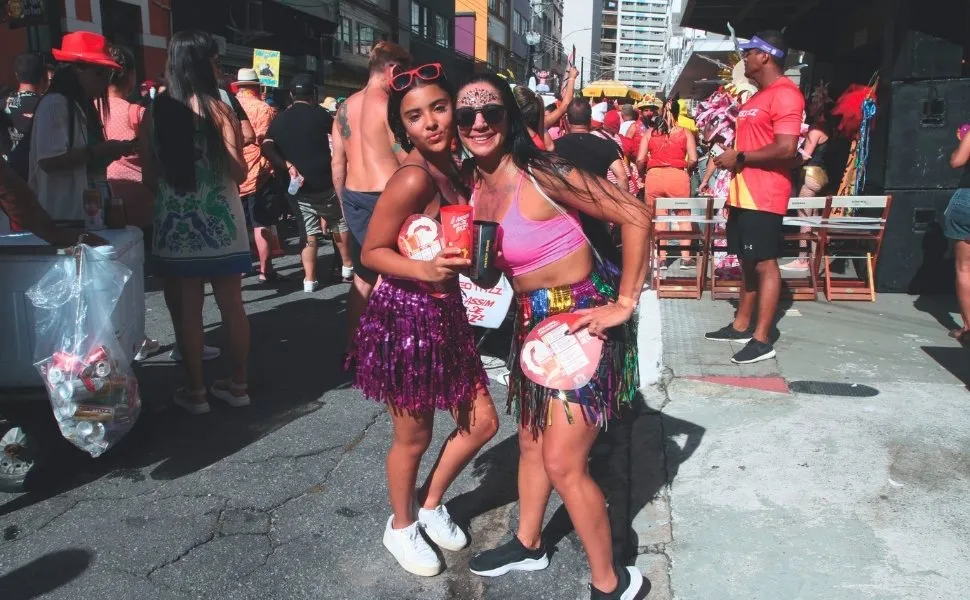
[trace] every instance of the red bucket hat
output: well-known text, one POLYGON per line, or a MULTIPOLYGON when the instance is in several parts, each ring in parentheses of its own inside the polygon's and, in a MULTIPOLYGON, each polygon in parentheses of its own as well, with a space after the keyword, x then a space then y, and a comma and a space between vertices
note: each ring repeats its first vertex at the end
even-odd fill
POLYGON ((85 31, 79 31, 63 35, 61 49, 52 49, 52 53, 55 60, 62 62, 76 63, 102 66, 121 71, 121 66, 112 59, 108 51, 108 42, 102 35, 85 31))

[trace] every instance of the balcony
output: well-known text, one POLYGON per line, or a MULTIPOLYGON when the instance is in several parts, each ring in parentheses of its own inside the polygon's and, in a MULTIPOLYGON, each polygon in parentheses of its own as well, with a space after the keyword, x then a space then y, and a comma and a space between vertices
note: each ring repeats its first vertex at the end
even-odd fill
POLYGON ((641 4, 637 4, 629 2, 623 2, 621 10, 625 13, 634 13, 647 14, 662 15, 666 16, 667 12, 666 8, 661 6, 641 4))
POLYGON ((610 27, 614 28, 617 27, 617 15, 611 15, 607 14, 602 16, 602 23, 601 23, 603 27, 610 27))
POLYGON ((667 38, 666 35, 658 33, 639 32, 632 30, 621 30, 620 35, 621 40, 627 40, 648 41, 665 42, 667 38))
POLYGON ((618 10, 618 4, 619 4, 617 0, 602 0, 602 10, 604 14, 616 14, 618 10))

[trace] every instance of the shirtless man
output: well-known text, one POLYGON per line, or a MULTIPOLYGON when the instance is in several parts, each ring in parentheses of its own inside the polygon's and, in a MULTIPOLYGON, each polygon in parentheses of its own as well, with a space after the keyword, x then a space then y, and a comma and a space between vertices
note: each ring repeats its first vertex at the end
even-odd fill
POLYGON ((354 281, 348 297, 348 353, 353 347, 354 335, 378 275, 361 264, 360 253, 377 199, 407 153, 396 143, 386 118, 390 90, 391 70, 395 67, 410 68, 411 57, 408 51, 399 45, 384 41, 375 45, 369 57, 369 79, 366 86, 343 102, 337 111, 332 133, 333 145, 332 168, 334 186, 341 201, 345 218, 351 233, 350 250, 354 266, 354 281))

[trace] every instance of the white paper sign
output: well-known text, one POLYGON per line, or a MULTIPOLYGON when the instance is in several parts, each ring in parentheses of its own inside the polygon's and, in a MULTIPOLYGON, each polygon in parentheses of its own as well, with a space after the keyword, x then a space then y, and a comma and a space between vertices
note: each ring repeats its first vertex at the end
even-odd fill
POLYGON ((463 302, 466 310, 469 323, 475 326, 493 329, 499 328, 503 322, 512 302, 514 295, 512 287, 503 275, 495 287, 487 290, 478 286, 465 276, 459 274, 459 284, 462 290, 463 302))

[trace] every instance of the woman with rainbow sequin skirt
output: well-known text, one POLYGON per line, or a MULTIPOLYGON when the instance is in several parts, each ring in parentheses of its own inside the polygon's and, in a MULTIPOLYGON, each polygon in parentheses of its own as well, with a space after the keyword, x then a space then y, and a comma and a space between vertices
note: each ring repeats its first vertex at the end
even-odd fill
MULTIPOLYGON (((580 172, 567 162, 535 148, 508 84, 488 73, 474 76, 457 94, 455 115, 461 143, 474 159, 474 218, 498 223, 497 264, 510 279, 519 301, 510 367, 508 408, 519 420, 519 448, 518 485, 520 512, 518 530, 509 542, 475 556, 469 564, 474 574, 497 577, 513 570, 533 571, 547 568, 550 559, 542 540, 542 522, 552 489, 558 492, 587 554, 591 573, 591 598, 625 600, 641 597, 648 588, 639 570, 615 566, 605 498, 588 473, 589 451, 601 428, 633 400, 638 388, 635 309, 646 275, 646 259, 652 216, 644 204, 604 180, 580 172), (605 341, 602 358, 591 382, 576 390, 549 389, 526 379, 519 364, 519 352, 528 333, 548 316, 570 312, 582 315, 572 326, 573 332, 583 329, 605 341), (578 212, 621 225, 623 246, 622 271, 600 259, 581 229, 578 212)), ((494 282, 480 281, 487 288, 494 282)))
POLYGON ((441 499, 457 475, 497 431, 497 414, 486 387, 487 380, 457 284, 458 271, 470 266, 470 260, 460 257, 461 250, 447 247, 429 262, 408 258, 398 251, 398 237, 403 225, 414 214, 436 219, 442 205, 463 203, 462 186, 450 151, 453 138, 453 93, 438 64, 427 64, 410 71, 393 70, 387 119, 399 143, 410 153, 378 199, 362 252, 363 263, 384 277, 373 293, 357 330, 355 386, 371 398, 388 405, 395 433, 387 459, 387 479, 392 512, 384 531, 383 544, 405 570, 421 576, 434 576, 442 570, 441 560, 422 535, 422 531, 440 548, 456 552, 467 545, 468 537, 452 520, 441 499), (421 489, 414 490, 421 458, 430 445, 435 410, 449 410, 458 426, 447 439, 421 489))

